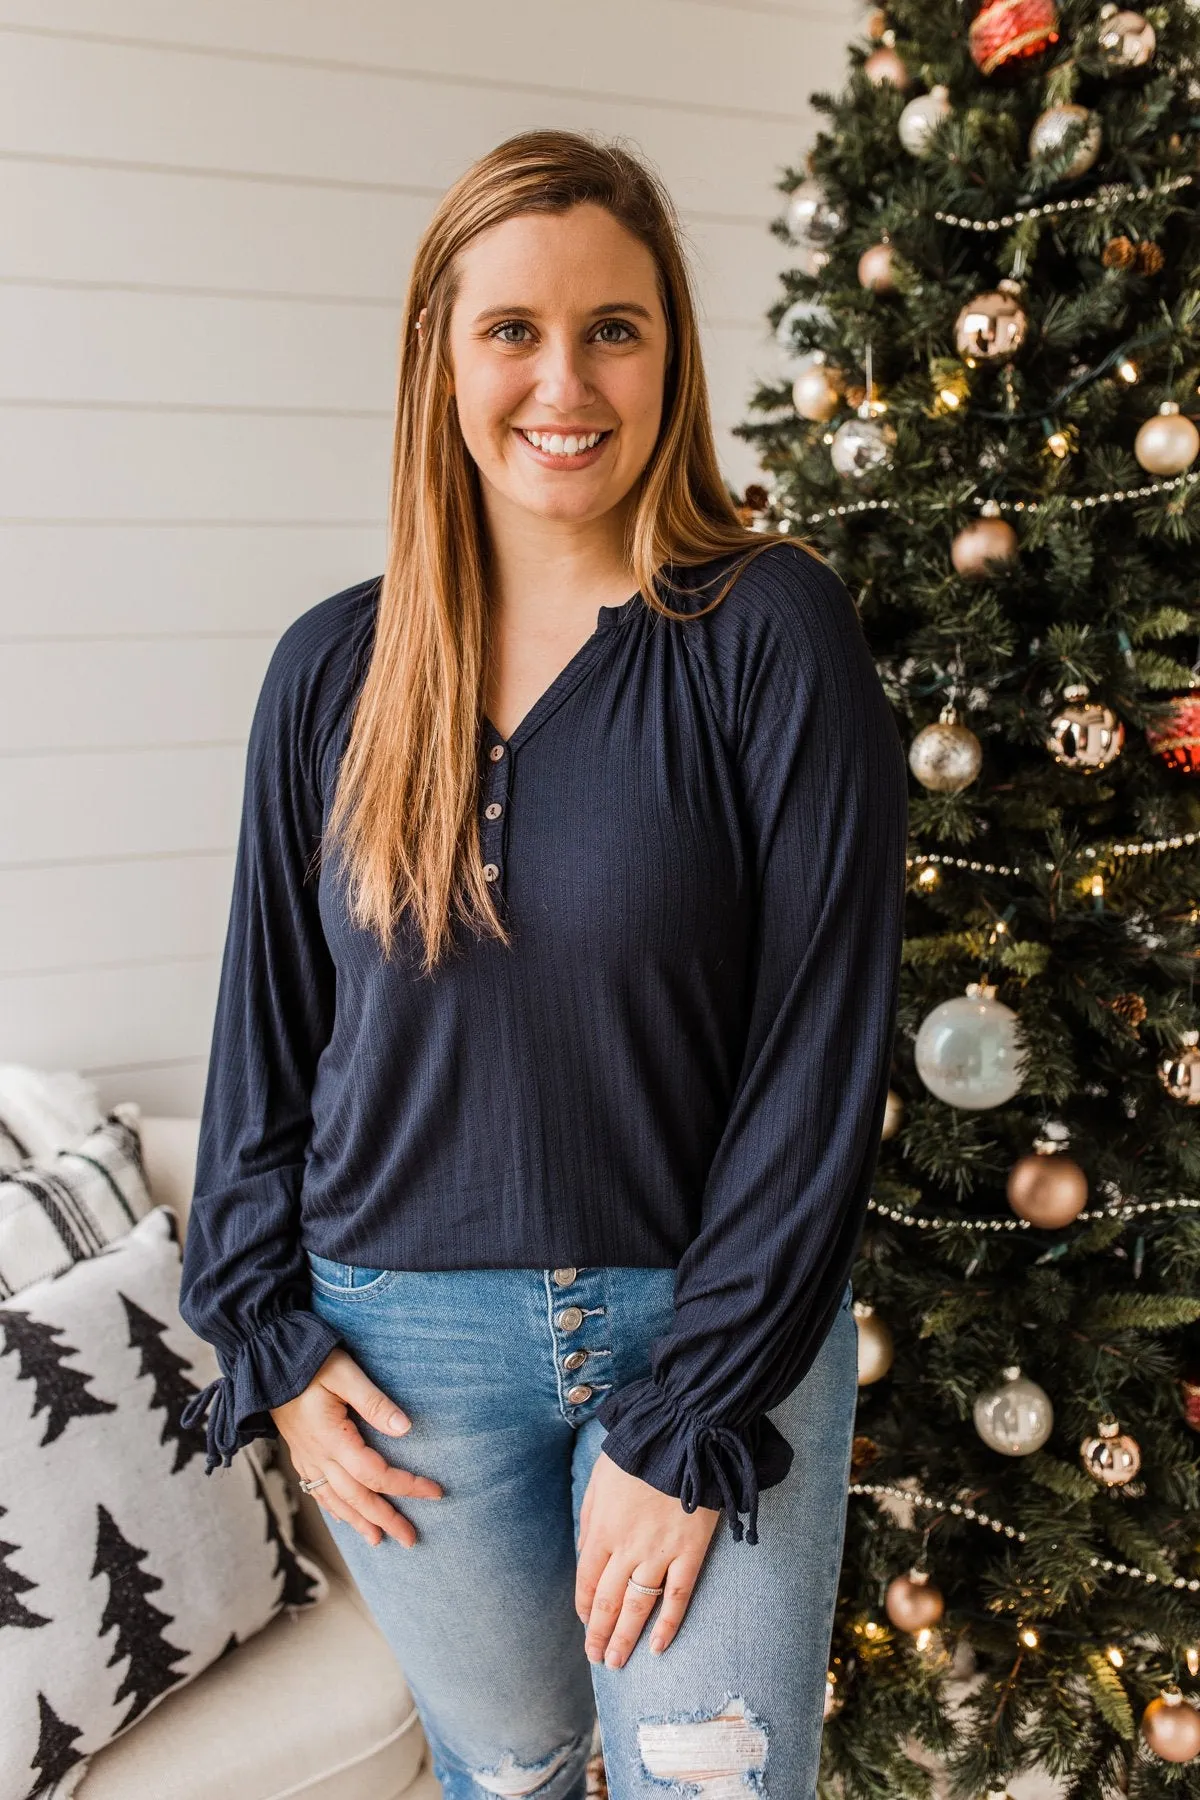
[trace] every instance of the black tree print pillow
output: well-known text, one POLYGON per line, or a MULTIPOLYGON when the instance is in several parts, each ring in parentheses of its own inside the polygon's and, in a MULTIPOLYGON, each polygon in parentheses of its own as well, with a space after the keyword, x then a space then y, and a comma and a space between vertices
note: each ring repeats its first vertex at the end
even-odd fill
POLYGON ((181 1256, 174 1213, 160 1205, 108 1248, 0 1303, 0 1794, 7 1800, 67 1800, 86 1770, 88 1755, 137 1723, 155 1704, 268 1623, 283 1608, 313 1605, 328 1592, 324 1573, 295 1549, 281 1476, 266 1467, 253 1446, 206 1478, 203 1430, 180 1427, 179 1410, 218 1372, 214 1354, 181 1320, 177 1308, 181 1256))

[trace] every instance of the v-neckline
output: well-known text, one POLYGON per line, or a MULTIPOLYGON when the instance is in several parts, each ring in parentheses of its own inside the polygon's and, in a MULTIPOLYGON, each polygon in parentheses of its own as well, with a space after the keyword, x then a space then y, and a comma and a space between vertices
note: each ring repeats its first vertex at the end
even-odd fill
POLYGON ((517 725, 506 738, 484 712, 481 722, 486 749, 500 744, 511 752, 521 747, 567 696, 587 671, 598 652, 609 636, 634 610, 640 595, 640 590, 624 602, 616 605, 598 607, 596 628, 525 712, 517 725))

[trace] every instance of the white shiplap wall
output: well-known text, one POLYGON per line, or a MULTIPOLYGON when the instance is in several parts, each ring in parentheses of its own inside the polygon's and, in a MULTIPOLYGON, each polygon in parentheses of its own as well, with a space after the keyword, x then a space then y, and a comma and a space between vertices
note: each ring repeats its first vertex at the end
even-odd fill
POLYGON ((727 475, 740 486, 753 472, 747 449, 730 436, 755 376, 777 366, 763 321, 784 253, 766 229, 781 203, 772 183, 812 137, 809 91, 838 84, 857 9, 844 0, 509 0, 199 0, 0 0, 0 978, 0 1060, 86 1071, 107 1101, 134 1097, 149 1110, 195 1111, 202 1088, 235 842, 246 730, 267 657, 283 626, 311 603, 381 567, 398 310, 413 244, 438 195, 469 161, 512 132, 540 124, 592 128, 630 138, 662 171, 686 219, 704 308, 709 373, 727 475))

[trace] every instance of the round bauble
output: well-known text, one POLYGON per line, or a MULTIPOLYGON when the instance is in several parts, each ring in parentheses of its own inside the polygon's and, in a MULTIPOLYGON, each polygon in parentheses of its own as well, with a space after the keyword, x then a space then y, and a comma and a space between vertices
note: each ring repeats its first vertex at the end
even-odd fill
POLYGON ((786 221, 789 232, 798 243, 823 250, 827 249, 844 227, 844 216, 828 199, 822 187, 814 180, 804 180, 791 192, 787 208, 786 221))
POLYGON ((892 246, 886 242, 870 246, 862 253, 857 266, 858 279, 861 286, 869 291, 880 293, 890 292, 894 287, 894 259, 892 246))
POLYGON ((1171 1051, 1158 1062, 1157 1071, 1160 1082, 1170 1097, 1181 1104, 1192 1106, 1200 1104, 1200 1034, 1195 1029, 1182 1033, 1182 1047, 1177 1051, 1171 1051))
POLYGON ((1155 29, 1142 14, 1131 10, 1121 10, 1110 4, 1101 9, 1098 45, 1101 56, 1109 72, 1121 72, 1135 70, 1146 66, 1153 58, 1156 47, 1155 29))
POLYGON ((885 1596, 885 1609, 889 1619, 899 1630, 914 1633, 938 1623, 944 1615, 945 1606, 943 1594, 930 1579, 928 1572, 914 1567, 905 1574, 895 1576, 888 1585, 885 1596))
POLYGON ((1193 1760, 1200 1754, 1200 1712, 1184 1697, 1176 1684, 1171 1683, 1145 1708, 1141 1723, 1142 1734, 1151 1750, 1166 1761, 1181 1763, 1193 1760))
POLYGON ((981 510, 981 516, 960 530, 954 538, 951 547, 951 561, 957 573, 971 579, 983 579, 994 575, 1016 559, 1019 548, 1019 540, 1013 527, 999 516, 999 509, 995 502, 987 502, 981 510))
POLYGON ((1087 774, 1108 767, 1120 753, 1124 740, 1124 726, 1109 707, 1087 699, 1087 688, 1081 684, 1071 683, 1064 691, 1064 703, 1052 718, 1046 746, 1060 764, 1087 774))
POLYGON ((882 46, 864 60, 863 71, 874 85, 889 85, 899 89, 907 88, 910 80, 909 72, 903 59, 892 47, 882 46))
POLYGON ((1022 1156, 1011 1168, 1007 1180, 1007 1197, 1013 1212, 1039 1229, 1059 1229, 1072 1222, 1086 1206, 1088 1195, 1088 1184, 1084 1172, 1072 1158, 1060 1153, 1035 1153, 1022 1156))
POLYGON ((1020 303, 1020 284, 1010 278, 1000 281, 997 289, 981 293, 965 304, 958 314, 955 326, 955 339, 958 352, 971 367, 977 362, 993 360, 1013 355, 1023 342, 1027 328, 1027 317, 1020 303))
POLYGON ((903 1099, 890 1087, 886 1096, 884 1116, 881 1132, 881 1140, 886 1140, 896 1135, 903 1120, 904 1106, 903 1099))
POLYGON ((1031 157, 1035 159, 1050 157, 1061 151, 1070 139, 1078 139, 1077 148, 1061 176, 1062 180, 1074 179, 1092 167, 1100 152, 1102 135, 1099 118, 1084 106, 1071 102, 1063 102, 1048 108, 1038 116, 1029 135, 1028 146, 1031 157))
POLYGON ((859 1386, 870 1385, 888 1374, 894 1359, 894 1344, 890 1329, 868 1301, 854 1300, 852 1307, 858 1334, 858 1368, 857 1381, 859 1386))
POLYGON ((1096 1435, 1084 1439, 1079 1451, 1083 1469, 1100 1485, 1111 1487, 1121 1486, 1133 1480, 1141 1465, 1141 1451, 1135 1440, 1120 1432, 1119 1421, 1111 1414, 1105 1414, 1098 1422, 1096 1435))
POLYGON ((832 322, 825 308, 811 300, 799 299, 790 303, 783 312, 775 328, 775 339, 780 348, 790 356, 812 355, 811 351, 802 351, 797 344, 795 334, 797 325, 811 321, 816 324, 827 325, 832 322))
POLYGON ((923 1084, 938 1098, 956 1107, 980 1110, 1007 1103, 1020 1089, 1026 1055, 1019 1042, 1016 1012, 995 999, 995 988, 985 983, 970 983, 964 996, 957 996, 938 1005, 923 1019, 914 1044, 915 1065, 923 1084))
POLYGON ((1150 748, 1168 767, 1180 773, 1192 775, 1200 774, 1200 691, 1190 691, 1172 700, 1169 714, 1163 721, 1146 729, 1146 738, 1150 748))
POLYGON ((931 135, 939 124, 951 114, 948 88, 938 84, 929 93, 915 97, 905 105, 898 122, 898 133, 902 145, 912 156, 921 157, 928 155, 931 135))
POLYGON ((1021 1374, 1015 1365, 1004 1370, 1001 1385, 978 1396, 973 1409, 974 1422, 981 1439, 992 1448, 1005 1455, 1014 1456, 1031 1454, 1047 1441, 1053 1426, 1053 1406, 1044 1389, 1021 1374))
POLYGON ((871 417, 857 416, 844 422, 835 433, 830 450, 832 464, 838 474, 848 478, 859 479, 890 465, 895 436, 889 426, 880 424, 871 417))
POLYGON ((1053 0, 986 0, 970 26, 968 42, 972 59, 984 75, 990 75, 1007 63, 1039 54, 1057 40, 1058 13, 1053 0))
POLYGON ((798 415, 810 421, 823 422, 831 418, 839 405, 842 384, 839 374, 826 363, 822 354, 819 353, 798 372, 792 387, 792 402, 798 415))
POLYGON ((977 778, 982 764, 982 750, 979 740, 972 731, 954 720, 951 708, 950 714, 922 728, 910 746, 908 760, 912 772, 926 789, 936 792, 960 792, 977 778))
POLYGON ((1190 418, 1181 413, 1178 403, 1169 400, 1160 406, 1158 414, 1146 420, 1139 429, 1134 442, 1134 454, 1139 464, 1150 473, 1161 476, 1172 476, 1186 471, 1200 450, 1200 432, 1190 418))

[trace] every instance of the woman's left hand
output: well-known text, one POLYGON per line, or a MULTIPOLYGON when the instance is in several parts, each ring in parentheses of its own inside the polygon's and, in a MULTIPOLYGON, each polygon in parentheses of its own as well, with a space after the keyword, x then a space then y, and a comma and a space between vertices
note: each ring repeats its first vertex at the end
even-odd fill
POLYGON ((651 1650, 665 1650, 682 1622, 714 1531, 722 1516, 719 1510, 702 1507, 685 1513, 680 1501, 621 1469, 601 1451, 597 1456, 582 1503, 575 1598, 576 1610, 586 1627, 585 1650, 589 1660, 618 1668, 627 1660, 659 1598, 662 1606, 650 1639, 651 1650), (626 1585, 630 1577, 648 1587, 666 1586, 661 1597, 640 1594, 626 1585))

